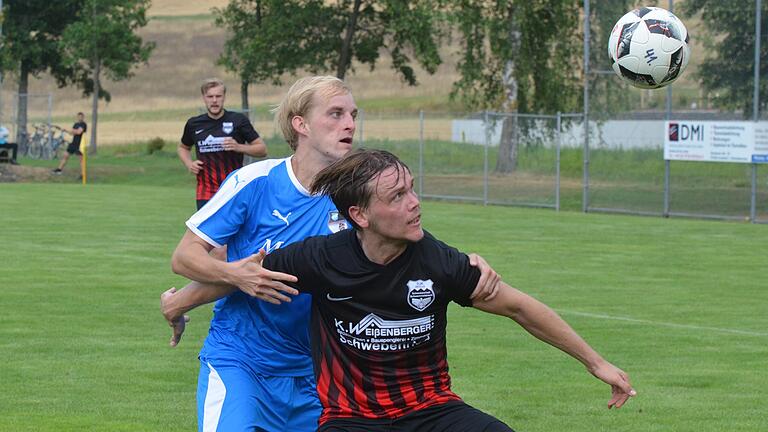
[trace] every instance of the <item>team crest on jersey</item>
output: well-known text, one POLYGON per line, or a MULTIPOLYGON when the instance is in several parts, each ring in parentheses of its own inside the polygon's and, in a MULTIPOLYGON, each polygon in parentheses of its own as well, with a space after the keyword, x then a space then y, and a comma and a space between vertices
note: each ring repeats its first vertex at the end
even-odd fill
POLYGON ((223 122, 223 131, 225 134, 229 134, 232 133, 233 129, 233 122, 223 122))
POLYGON ((429 279, 427 280, 412 280, 407 282, 408 290, 407 301, 410 306, 419 311, 423 311, 432 304, 435 299, 435 294, 433 288, 433 281, 429 279))
POLYGON ((348 228, 348 223, 341 214, 337 211, 330 211, 328 218, 328 227, 332 233, 336 233, 340 231, 348 228))

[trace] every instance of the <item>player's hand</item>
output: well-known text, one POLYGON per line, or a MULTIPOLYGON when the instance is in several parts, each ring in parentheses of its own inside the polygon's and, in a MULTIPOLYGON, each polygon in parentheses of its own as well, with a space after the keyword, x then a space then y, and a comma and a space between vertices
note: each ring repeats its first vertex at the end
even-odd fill
POLYGON ((251 296, 273 304, 280 304, 283 302, 290 302, 291 298, 286 295, 297 295, 299 291, 281 282, 296 282, 299 280, 294 276, 289 274, 271 271, 262 267, 262 263, 266 253, 262 248, 258 253, 246 258, 232 263, 235 272, 238 276, 236 280, 231 281, 233 285, 237 286, 242 291, 251 296))
POLYGON ((225 137, 222 144, 224 150, 229 151, 241 152, 241 148, 240 150, 241 145, 236 140, 231 137, 225 137))
POLYGON ((160 301, 161 311, 164 317, 172 329, 172 336, 169 345, 173 347, 177 346, 185 330, 186 323, 191 319, 186 315, 179 315, 175 313, 171 303, 171 298, 177 291, 175 287, 171 287, 170 289, 162 293, 160 297, 160 301))
POLYGON ((481 274, 481 275, 477 285, 470 297, 471 300, 480 299, 486 301, 492 300, 498 292, 500 285, 500 277, 481 256, 473 253, 468 255, 470 262, 470 266, 477 267, 481 274))
POLYGON ((621 408, 630 397, 636 396, 637 392, 633 389, 628 376, 625 372, 608 362, 604 361, 597 367, 590 371, 595 377, 610 385, 612 392, 612 396, 608 404, 608 408, 621 408))
POLYGON ((189 172, 195 175, 196 175, 201 171, 204 164, 202 161, 198 160, 194 160, 188 168, 189 172))

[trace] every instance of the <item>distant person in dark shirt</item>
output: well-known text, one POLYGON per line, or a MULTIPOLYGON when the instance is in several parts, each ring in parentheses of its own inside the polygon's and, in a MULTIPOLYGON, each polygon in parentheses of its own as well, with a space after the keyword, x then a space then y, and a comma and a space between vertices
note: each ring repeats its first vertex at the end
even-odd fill
POLYGON ((57 168, 53 170, 54 173, 61 174, 71 155, 75 154, 79 155, 81 172, 82 172, 82 154, 80 150, 80 147, 83 135, 87 130, 87 125, 84 121, 84 112, 77 112, 77 121, 73 124, 72 129, 67 129, 63 128, 63 130, 73 135, 72 141, 68 146, 57 168))
POLYGON ((198 210, 207 203, 218 190, 224 179, 233 171, 243 166, 244 155, 255 157, 263 157, 267 155, 266 145, 245 115, 224 110, 224 105, 226 94, 226 88, 222 80, 212 78, 204 81, 200 88, 207 113, 188 119, 185 125, 181 141, 177 149, 178 156, 189 172, 197 176, 197 186, 196 197, 198 210), (196 160, 192 159, 191 148, 196 146, 196 160))
MULTIPOLYGON (((513 430, 501 421, 466 404, 451 389, 446 346, 447 307, 450 302, 511 318, 537 338, 560 349, 581 362, 592 375, 611 386, 612 396, 607 406, 619 408, 635 393, 627 374, 604 359, 549 307, 501 281, 497 295, 491 299, 469 298, 481 274, 469 262, 468 256, 441 242, 422 229, 420 203, 413 189, 413 178, 407 166, 389 152, 372 150, 356 151, 321 171, 313 182, 311 193, 329 195, 339 211, 354 228, 326 236, 317 236, 282 247, 265 256, 264 250, 247 259, 251 265, 271 270, 295 275, 298 282, 290 283, 301 292, 312 294, 312 352, 318 393, 323 409, 318 430, 324 432, 403 431, 456 431, 499 432, 513 430)), ((225 293, 228 287, 207 285, 208 296, 215 290, 225 293)))

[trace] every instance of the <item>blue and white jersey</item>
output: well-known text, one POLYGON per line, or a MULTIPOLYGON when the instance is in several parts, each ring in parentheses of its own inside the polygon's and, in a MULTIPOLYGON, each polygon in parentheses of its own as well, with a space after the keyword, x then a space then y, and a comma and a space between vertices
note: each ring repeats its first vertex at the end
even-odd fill
MULTIPOLYGON (((235 261, 257 253, 261 247, 268 252, 310 236, 329 234, 346 228, 346 223, 327 196, 312 196, 295 178, 290 158, 260 161, 232 172, 212 199, 185 223, 190 230, 213 246, 227 245, 228 261, 235 261)), ((311 297, 305 293, 294 297, 290 303, 275 305, 251 297, 239 290, 216 302, 210 329, 200 355, 203 360, 235 361, 265 375, 280 376, 303 376, 313 374, 308 330, 311 308, 311 297)))

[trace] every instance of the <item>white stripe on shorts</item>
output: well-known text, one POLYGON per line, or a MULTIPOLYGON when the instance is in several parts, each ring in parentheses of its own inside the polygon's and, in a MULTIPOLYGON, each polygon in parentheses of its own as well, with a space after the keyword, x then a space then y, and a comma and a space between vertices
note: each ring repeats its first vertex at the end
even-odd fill
POLYGON ((226 388, 218 373, 210 363, 206 363, 210 371, 208 378, 208 382, 204 405, 203 424, 203 432, 216 432, 222 409, 226 394, 226 388))

